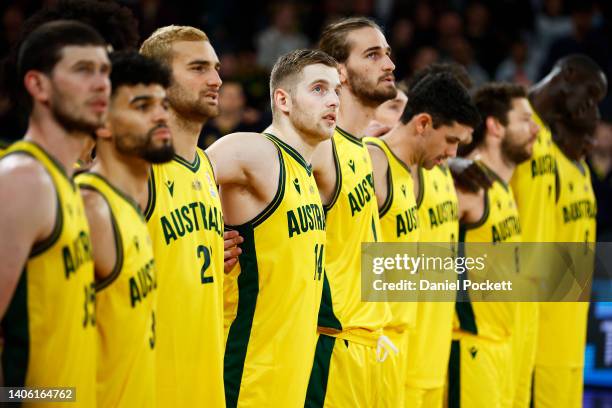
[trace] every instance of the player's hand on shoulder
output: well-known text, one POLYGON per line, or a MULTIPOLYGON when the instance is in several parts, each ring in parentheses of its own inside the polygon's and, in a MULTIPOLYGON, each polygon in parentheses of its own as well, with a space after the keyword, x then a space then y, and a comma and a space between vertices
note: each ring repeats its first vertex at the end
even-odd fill
POLYGON ((472 192, 476 192, 480 189, 489 189, 492 185, 493 181, 483 168, 477 161, 459 157, 448 159, 447 163, 458 189, 465 190, 472 192))

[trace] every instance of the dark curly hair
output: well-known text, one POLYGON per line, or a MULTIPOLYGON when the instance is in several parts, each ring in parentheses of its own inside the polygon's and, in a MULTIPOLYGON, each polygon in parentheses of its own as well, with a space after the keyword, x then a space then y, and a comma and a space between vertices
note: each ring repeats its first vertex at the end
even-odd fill
POLYGON ((156 60, 144 56, 135 51, 119 51, 111 54, 112 70, 110 77, 112 85, 113 95, 120 86, 131 86, 141 84, 145 85, 158 84, 165 88, 169 87, 170 81, 170 74, 169 70, 156 60))
POLYGON ((456 122, 474 128, 480 123, 480 116, 465 87, 450 73, 439 73, 426 76, 408 91, 408 101, 401 118, 401 123, 407 124, 416 114, 426 113, 432 116, 434 128, 445 125, 449 126, 456 122))

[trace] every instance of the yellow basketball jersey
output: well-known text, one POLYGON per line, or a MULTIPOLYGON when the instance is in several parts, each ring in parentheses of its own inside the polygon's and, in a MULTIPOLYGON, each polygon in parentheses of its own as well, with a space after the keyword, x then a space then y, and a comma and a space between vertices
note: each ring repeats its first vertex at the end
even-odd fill
POLYGON ((33 157, 43 166, 53 181, 57 196, 57 212, 55 225, 52 234, 44 241, 34 244, 2 323, 2 328, 5 341, 2 359, 5 386, 50 387, 76 387, 76 399, 78 406, 88 407, 95 406, 96 347, 94 274, 89 229, 79 189, 67 175, 60 164, 35 143, 21 141, 12 145, 3 157, 13 154, 23 154, 33 157))
POLYGON ((156 337, 155 309, 157 284, 154 265, 152 244, 144 217, 137 204, 118 190, 103 177, 95 173, 85 173, 78 175, 75 179, 81 189, 93 189, 102 196, 110 208, 117 255, 114 269, 107 278, 96 283, 96 311, 98 336, 97 403, 100 407, 116 407, 155 406, 155 356, 154 352, 156 337))
POLYGON ((555 233, 554 229, 555 225, 554 213, 555 209, 555 175, 556 163, 552 148, 553 141, 550 130, 534 110, 533 118, 540 128, 536 141, 533 146, 533 151, 531 159, 518 165, 512 177, 511 182, 519 211, 522 227, 523 242, 554 242, 555 233))
MULTIPOLYGON (((379 211, 382 242, 403 242, 418 243, 420 232, 416 201, 414 194, 414 182, 409 167, 396 156, 382 139, 370 137, 366 137, 363 141, 367 144, 377 146, 384 152, 389 165, 387 175, 387 196, 379 211)), ((402 332, 407 329, 415 329, 418 302, 389 302, 391 313, 391 320, 387 323, 386 327, 397 332, 402 332)), ((416 247, 413 256, 417 255, 416 247)))
MULTIPOLYGON (((584 252, 579 244, 568 248, 574 265, 593 268, 593 245, 587 246, 588 243, 594 243, 596 239, 596 216, 597 208, 589 170, 584 159, 577 163, 569 159, 555 144, 553 150, 557 163, 558 176, 557 207, 555 212, 556 232, 556 242, 585 243, 584 252)), ((537 354, 537 364, 549 366, 580 367, 584 365, 584 354, 589 303, 585 302, 540 303, 541 312, 539 344, 537 354)))
MULTIPOLYGON (((521 225, 518 212, 514 198, 512 188, 508 185, 491 170, 487 169, 494 181, 492 187, 485 191, 485 209, 481 220, 475 223, 460 225, 460 241, 468 243, 508 243, 521 241, 521 225)), ((456 309, 460 330, 494 340, 503 340, 508 339, 514 326, 518 308, 516 302, 457 302, 456 309)), ((508 254, 508 259, 497 259, 492 264, 500 275, 515 275, 520 272, 518 245, 512 250, 508 247, 504 252, 508 254)), ((482 256, 482 254, 471 253, 467 249, 464 256, 482 256)), ((465 273, 462 278, 471 279, 465 273)))
POLYGON ((290 407, 303 405, 315 351, 317 318, 321 299, 323 272, 325 261, 325 215, 311 167, 295 149, 274 136, 265 134, 277 146, 280 165, 278 189, 272 203, 250 222, 229 228, 238 230, 245 240, 242 246, 243 252, 239 257, 239 266, 233 270, 227 279, 226 298, 226 308, 235 311, 235 316, 230 325, 225 354, 225 378, 227 406, 269 406, 290 407))
POLYGON ((156 323, 157 401, 159 406, 199 406, 216 407, 225 406, 223 386, 223 330, 224 226, 220 201, 211 165, 203 150, 197 149, 195 160, 191 164, 177 155, 169 164, 153 165, 149 183, 149 201, 145 215, 153 244, 158 282, 156 323))
MULTIPOLYGON (((455 302, 420 302, 417 311, 417 319, 416 330, 410 333, 409 343, 412 357, 408 359, 408 373, 407 380, 410 386, 420 388, 436 388, 444 385, 449 359, 452 330, 452 324, 455 307, 455 302)), ((418 214, 420 223, 420 241, 432 247, 427 251, 443 257, 456 256, 456 248, 459 232, 458 207, 457 197, 452 176, 447 167, 440 165, 429 170, 419 167, 419 193, 417 197, 418 214), (433 248, 433 243, 438 244, 433 248)), ((455 273, 450 271, 449 279, 456 279, 455 273)))
POLYGON ((337 176, 335 194, 329 205, 325 207, 327 220, 327 253, 323 294, 319 319, 319 331, 331 336, 361 342, 367 345, 374 345, 391 318, 389 307, 385 302, 361 302, 361 243, 380 241, 380 223, 376 198, 374 192, 372 166, 368 152, 362 141, 337 127, 333 136, 332 143, 337 176))

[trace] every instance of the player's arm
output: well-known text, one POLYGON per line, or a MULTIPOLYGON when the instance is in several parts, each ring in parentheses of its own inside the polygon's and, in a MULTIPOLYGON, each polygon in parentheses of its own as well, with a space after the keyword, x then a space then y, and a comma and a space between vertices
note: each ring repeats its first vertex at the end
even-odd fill
POLYGON ((484 190, 481 189, 475 192, 465 190, 458 187, 456 190, 458 201, 458 214, 460 222, 469 224, 479 222, 483 217, 485 209, 485 200, 484 190))
POLYGON ((0 160, 0 202, 2 206, 0 213, 0 277, 0 320, 4 316, 34 243, 42 241, 51 235, 56 222, 57 207, 58 205, 56 191, 51 178, 41 165, 32 158, 22 155, 13 155, 0 160))
POLYGON ((89 225, 96 279, 102 280, 108 277, 112 272, 115 267, 117 258, 116 241, 110 208, 104 198, 97 191, 85 188, 81 188, 81 192, 89 225))
POLYGON ((240 132, 227 135, 221 138, 214 143, 205 151, 212 164, 217 184, 221 186, 226 185, 235 185, 251 187, 253 182, 262 176, 260 171, 265 169, 278 162, 276 149, 271 141, 261 134, 240 132))
POLYGON ((331 140, 327 140, 320 143, 317 147, 313 155, 312 162, 313 172, 323 205, 329 205, 333 199, 336 188, 337 178, 336 166, 333 151, 332 142, 331 140))
POLYGON ((367 148, 370 155, 373 169, 374 184, 375 192, 378 204, 379 211, 386 199, 388 194, 387 177, 387 173, 389 170, 389 164, 386 156, 382 150, 378 147, 373 145, 367 145, 367 148))

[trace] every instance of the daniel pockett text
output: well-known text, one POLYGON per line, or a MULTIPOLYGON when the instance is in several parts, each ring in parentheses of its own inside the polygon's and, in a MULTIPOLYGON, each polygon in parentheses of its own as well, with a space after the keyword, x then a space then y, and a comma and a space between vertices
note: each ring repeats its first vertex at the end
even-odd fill
POLYGON ((396 302, 435 301, 579 301, 589 296, 595 257, 595 249, 575 244, 557 244, 499 243, 495 244, 475 243, 466 244, 450 243, 364 243, 362 247, 361 267, 362 271, 362 300, 367 301, 391 301, 396 302))

